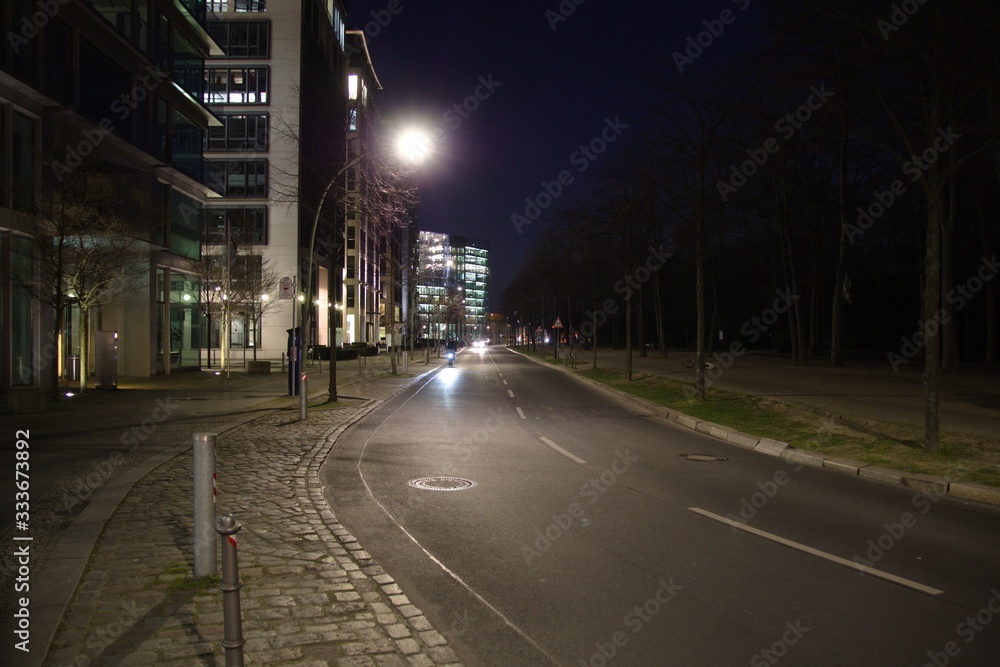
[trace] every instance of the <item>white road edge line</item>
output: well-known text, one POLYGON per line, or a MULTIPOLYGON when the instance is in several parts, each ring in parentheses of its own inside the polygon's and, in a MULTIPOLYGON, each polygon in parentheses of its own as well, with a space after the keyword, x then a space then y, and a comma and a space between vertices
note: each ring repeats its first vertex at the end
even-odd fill
POLYGON ((508 389, 507 392, 510 398, 515 398, 514 393, 512 390, 508 389))
POLYGON ((556 444, 556 443, 544 436, 539 436, 539 439, 548 446, 559 453, 579 464, 586 464, 586 461, 580 458, 556 444))
POLYGON ((526 419, 526 417, 522 409, 518 406, 514 408, 521 419, 526 419))
POLYGON ((710 519, 750 533, 788 547, 829 561, 872 576, 930 595, 941 595, 944 591, 901 577, 872 568, 787 539, 738 522, 696 507, 688 507, 689 511, 710 519))

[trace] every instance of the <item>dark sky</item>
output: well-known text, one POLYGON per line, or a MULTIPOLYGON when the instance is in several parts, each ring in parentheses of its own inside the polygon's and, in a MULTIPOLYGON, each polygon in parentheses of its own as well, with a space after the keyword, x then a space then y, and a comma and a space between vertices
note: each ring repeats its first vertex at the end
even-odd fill
POLYGON ((420 229, 466 235, 492 242, 492 310, 499 307, 499 293, 515 275, 535 233, 553 211, 587 195, 592 173, 629 136, 641 135, 654 85, 706 72, 753 42, 760 0, 681 0, 661 2, 626 2, 551 0, 503 2, 422 0, 349 0, 348 27, 365 29, 374 66, 383 88, 379 100, 382 116, 404 124, 415 120, 443 135, 432 163, 420 168, 420 229), (542 181, 552 182, 566 169, 574 179, 541 217, 518 233, 510 215, 525 212, 525 199, 543 192, 542 181), (706 30, 703 20, 724 31, 680 75, 671 54, 686 49, 687 38, 706 30), (591 160, 573 152, 600 136, 608 118, 626 125, 604 155, 591 160), (452 108, 474 95, 479 87, 478 108, 462 119, 452 108), (728 26, 718 21, 723 10, 731 12, 728 26), (557 22, 560 6, 575 10, 557 22), (488 92, 482 81, 493 81, 488 92))

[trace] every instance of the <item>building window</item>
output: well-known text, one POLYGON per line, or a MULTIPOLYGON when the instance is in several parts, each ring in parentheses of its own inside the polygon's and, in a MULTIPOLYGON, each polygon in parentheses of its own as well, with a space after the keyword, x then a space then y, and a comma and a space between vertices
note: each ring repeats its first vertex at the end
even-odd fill
POLYGON ((356 247, 356 236, 357 228, 353 225, 349 225, 347 228, 347 242, 346 240, 348 250, 354 250, 356 247))
POLYGON ((205 149, 209 151, 266 151, 268 147, 268 134, 269 118, 267 113, 256 113, 252 114, 225 114, 220 116, 223 127, 209 127, 205 149))
POLYGON ((358 86, 359 80, 357 74, 348 74, 348 100, 356 100, 358 97, 358 86))
POLYGON ((346 308, 354 308, 356 305, 356 288, 353 286, 346 286, 346 308))
POLYGON ((228 0, 207 0, 207 11, 215 13, 223 13, 228 11, 228 0))
POLYGON ((201 260, 201 238, 202 210, 199 202, 176 191, 171 191, 170 240, 170 250, 174 253, 195 260, 201 260))
POLYGON ((206 72, 207 78, 204 99, 205 104, 268 104, 268 67, 264 67, 208 68, 206 72))
POLYGON ((227 228, 238 245, 267 245, 267 208, 263 206, 252 206, 250 207, 214 207, 206 209, 206 245, 224 245, 226 238, 227 228))
POLYGON ((266 12, 266 0, 234 0, 235 4, 235 12, 266 12))
POLYGON ((186 174, 197 180, 202 179, 202 159, 203 131, 198 125, 179 111, 174 110, 171 119, 171 165, 186 174))
POLYGON ((11 192, 12 208, 24 211, 30 210, 34 206, 36 149, 35 142, 35 124, 33 119, 15 111, 11 115, 11 192))
POLYGON ((209 32, 213 39, 228 57, 237 58, 269 58, 269 29, 270 25, 268 21, 220 21, 209 24, 209 32))
POLYGON ((349 117, 348 130, 353 132, 357 131, 358 125, 358 111, 357 107, 353 107, 349 109, 349 117))
POLYGON ((267 194, 267 159, 250 159, 246 160, 207 160, 207 175, 208 185, 216 192, 226 197, 249 198, 265 198, 267 194))

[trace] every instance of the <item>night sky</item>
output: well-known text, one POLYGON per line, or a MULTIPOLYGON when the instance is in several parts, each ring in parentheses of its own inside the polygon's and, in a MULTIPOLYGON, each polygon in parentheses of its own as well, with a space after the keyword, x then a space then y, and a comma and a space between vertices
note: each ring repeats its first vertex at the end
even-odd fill
POLYGON ((491 309, 498 309, 500 292, 515 275, 535 233, 556 209, 586 198, 603 161, 628 138, 641 136, 647 124, 655 87, 685 77, 704 75, 753 46, 760 0, 677 0, 657 3, 554 0, 508 2, 349 0, 348 27, 366 30, 375 71, 383 87, 379 100, 382 116, 400 123, 418 122, 441 136, 433 162, 420 168, 420 229, 471 236, 492 242, 491 309), (552 182, 566 169, 574 177, 554 203, 519 234, 510 215, 525 212, 525 199, 543 192, 542 181, 552 182), (688 38, 706 30, 705 20, 724 30, 702 54, 679 73, 671 54, 685 50, 688 38), (608 128, 606 118, 620 123, 604 134, 615 139, 604 154, 592 160, 577 151, 608 128), (479 90, 480 96, 477 109, 468 112, 461 105, 479 90), (727 11, 728 25, 718 22, 722 11, 727 11))

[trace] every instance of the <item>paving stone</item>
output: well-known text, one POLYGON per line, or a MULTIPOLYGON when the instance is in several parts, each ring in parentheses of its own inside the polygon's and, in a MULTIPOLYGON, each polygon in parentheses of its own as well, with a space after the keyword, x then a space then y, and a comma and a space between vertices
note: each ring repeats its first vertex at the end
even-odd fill
MULTIPOLYGON (((219 503, 243 524, 238 534, 245 659, 251 665, 277 665, 375 667, 428 666, 454 660, 453 653, 393 578, 340 522, 325 500, 317 471, 334 444, 326 436, 336 427, 373 408, 411 380, 360 382, 350 385, 353 394, 370 400, 363 406, 314 413, 307 422, 299 422, 293 411, 264 413, 227 432, 218 442, 219 503)), ((46 664, 73 664, 80 658, 126 666, 223 664, 221 595, 218 590, 195 591, 173 588, 174 584, 192 579, 190 560, 193 547, 190 502, 192 491, 192 459, 188 452, 160 464, 135 483, 107 522, 53 644, 46 664), (103 655, 88 655, 81 647, 97 644, 103 634, 114 638, 103 655), (121 608, 123 598, 134 604, 134 612, 121 608), (141 533, 150 537, 139 545, 134 536, 141 533)), ((216 432, 233 423, 229 415, 190 425, 197 432, 216 432)), ((179 434, 171 441, 156 442, 157 452, 184 444, 179 434)))

